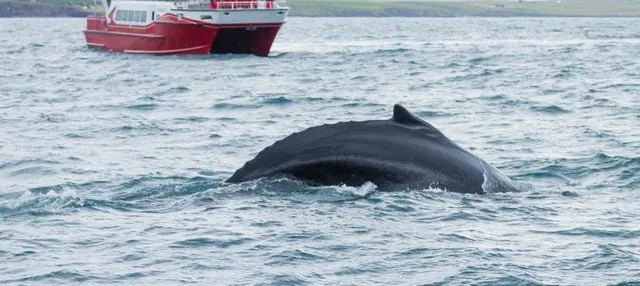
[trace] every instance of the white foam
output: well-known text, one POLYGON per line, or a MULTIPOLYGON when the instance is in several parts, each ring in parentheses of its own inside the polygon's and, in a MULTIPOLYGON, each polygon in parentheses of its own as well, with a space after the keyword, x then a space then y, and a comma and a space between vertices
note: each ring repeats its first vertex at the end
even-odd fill
POLYGON ((364 197, 369 195, 373 193, 378 190, 378 186, 375 184, 371 182, 368 181, 366 182, 360 186, 355 187, 343 185, 341 185, 337 188, 336 189, 339 193, 346 194, 344 193, 355 195, 360 197, 364 197))
POLYGON ((84 199, 78 193, 76 189, 66 187, 62 187, 61 191, 50 190, 43 193, 39 193, 31 191, 25 191, 17 198, 1 202, 0 204, 10 209, 17 209, 26 207, 30 209, 57 210, 73 205, 84 205, 84 199))

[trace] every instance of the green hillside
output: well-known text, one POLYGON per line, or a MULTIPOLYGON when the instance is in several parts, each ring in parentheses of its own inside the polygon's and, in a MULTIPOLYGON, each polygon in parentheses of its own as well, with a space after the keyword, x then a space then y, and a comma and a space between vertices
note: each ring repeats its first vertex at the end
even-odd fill
POLYGON ((382 1, 370 0, 366 1, 350 0, 288 0, 291 9, 290 16, 420 16, 443 17, 468 16, 640 16, 640 0, 575 0, 523 2, 511 1, 464 1, 456 2, 434 1, 382 1))
POLYGON ((0 17, 85 17, 92 13, 84 10, 81 6, 69 4, 65 5, 56 4, 56 3, 20 1, 6 1, 0 0, 0 17))
MULTIPOLYGON (((290 16, 331 17, 373 16, 388 17, 398 16, 407 17, 433 17, 484 16, 510 17, 525 16, 558 16, 581 17, 599 16, 614 17, 640 17, 640 0, 570 0, 548 1, 505 1, 491 0, 461 1, 451 2, 443 1, 419 0, 409 1, 405 0, 393 1, 369 0, 289 0, 287 4, 291 7, 290 16)), ((52 14, 59 16, 64 13, 68 16, 81 16, 92 11, 93 0, 37 0, 37 4, 27 1, 12 1, 0 0, 0 17, 46 16, 52 14), (48 4, 56 6, 43 6, 43 4, 48 4), (68 7, 61 11, 60 7, 68 7), (47 12, 48 9, 56 12, 47 12)), ((102 7, 98 1, 98 8, 102 7)))

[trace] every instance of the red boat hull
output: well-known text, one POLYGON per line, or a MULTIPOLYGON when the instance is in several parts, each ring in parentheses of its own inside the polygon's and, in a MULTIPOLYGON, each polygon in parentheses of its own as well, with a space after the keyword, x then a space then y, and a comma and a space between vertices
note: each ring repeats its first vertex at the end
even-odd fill
POLYGON ((187 19, 178 19, 175 15, 168 14, 148 25, 139 27, 126 25, 108 24, 105 17, 90 16, 87 20, 87 29, 84 33, 88 45, 110 51, 164 55, 169 54, 198 54, 221 53, 233 53, 254 54, 260 56, 267 56, 274 40, 282 24, 248 24, 218 25, 187 19))

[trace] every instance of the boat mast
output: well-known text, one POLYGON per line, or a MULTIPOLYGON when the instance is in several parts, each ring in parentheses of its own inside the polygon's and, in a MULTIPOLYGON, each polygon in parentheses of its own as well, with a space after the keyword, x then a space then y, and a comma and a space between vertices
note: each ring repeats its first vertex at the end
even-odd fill
POLYGON ((101 0, 102 4, 103 4, 105 16, 107 14, 111 3, 111 0, 101 0))

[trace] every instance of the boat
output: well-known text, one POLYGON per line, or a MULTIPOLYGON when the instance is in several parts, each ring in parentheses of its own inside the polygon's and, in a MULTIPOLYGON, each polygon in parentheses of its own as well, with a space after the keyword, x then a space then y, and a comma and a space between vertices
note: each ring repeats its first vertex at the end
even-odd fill
POLYGON ((88 46, 111 51, 130 53, 165 55, 186 54, 234 53, 268 56, 269 52, 278 32, 285 21, 289 8, 271 0, 190 0, 173 2, 153 1, 116 1, 104 0, 105 16, 92 15, 87 17, 87 26, 84 34, 88 46))

